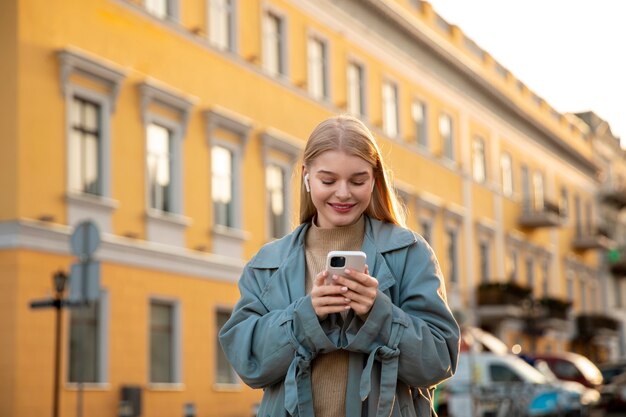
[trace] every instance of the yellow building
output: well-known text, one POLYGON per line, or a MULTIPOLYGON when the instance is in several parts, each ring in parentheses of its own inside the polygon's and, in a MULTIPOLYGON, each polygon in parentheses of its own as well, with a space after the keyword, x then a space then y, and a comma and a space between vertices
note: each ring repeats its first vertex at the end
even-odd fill
POLYGON ((450 304, 461 316, 498 334, 509 344, 536 351, 592 348, 586 353, 600 360, 626 353, 617 320, 626 303, 622 256, 605 263, 602 250, 612 242, 595 231, 609 218, 612 239, 624 245, 623 192, 626 156, 597 119, 560 114, 424 1, 392 0, 56 0, 5 0, 0 3, 0 126, 0 300, 0 416, 45 416, 54 406, 55 309, 30 309, 31 301, 53 297, 52 276, 78 261, 69 248, 75 226, 88 219, 99 228, 101 243, 94 256, 100 263, 100 295, 88 308, 62 309, 59 415, 121 416, 139 395, 142 416, 183 416, 185 410, 198 416, 248 416, 261 394, 244 386, 231 371, 217 342, 217 333, 238 298, 236 283, 244 264, 263 244, 286 233, 296 222, 300 154, 309 131, 324 117, 347 111, 358 116, 372 128, 395 174, 396 184, 409 210, 408 225, 431 241, 445 272, 450 304), (610 202, 612 217, 601 217, 600 202, 610 202))

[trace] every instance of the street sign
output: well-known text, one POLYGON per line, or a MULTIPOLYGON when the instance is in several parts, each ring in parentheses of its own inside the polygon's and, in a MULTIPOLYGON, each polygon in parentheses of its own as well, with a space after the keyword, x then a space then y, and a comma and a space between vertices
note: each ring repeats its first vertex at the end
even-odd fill
POLYGON ((70 303, 81 303, 90 302, 98 300, 100 293, 100 261, 89 260, 89 261, 72 264, 70 274, 70 293, 69 297, 70 303))
POLYGON ((95 223, 91 221, 83 221, 75 227, 75 229, 70 239, 70 244, 73 254, 77 256, 81 259, 89 258, 93 254, 100 244, 100 237, 98 229, 95 223))

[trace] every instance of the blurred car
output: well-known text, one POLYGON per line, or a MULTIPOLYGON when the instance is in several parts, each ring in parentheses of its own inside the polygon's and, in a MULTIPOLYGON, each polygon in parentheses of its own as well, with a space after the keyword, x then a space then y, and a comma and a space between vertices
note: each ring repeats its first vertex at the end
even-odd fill
POLYGON ((624 361, 607 362, 599 365, 598 367, 603 376, 604 384, 608 384, 612 382, 613 378, 626 372, 626 360, 622 360, 624 361))
POLYGON ((460 353, 457 371, 454 376, 442 384, 438 414, 442 416, 459 417, 484 417, 498 415, 527 415, 534 398, 549 392, 555 399, 553 414, 544 414, 545 415, 585 416, 586 411, 580 389, 568 387, 558 381, 554 383, 548 380, 543 374, 515 355, 486 352, 474 353, 468 351, 460 353))
POLYGON ((618 415, 626 415, 626 370, 619 375, 613 376, 609 379, 609 382, 602 386, 601 391, 603 409, 611 413, 621 413, 618 415))
POLYGON ((550 369, 559 380, 570 381, 578 382, 589 388, 599 389, 603 383, 603 378, 602 374, 596 365, 587 358, 585 356, 571 352, 553 352, 555 353, 537 354, 532 356, 532 361, 541 360, 546 362, 550 369))

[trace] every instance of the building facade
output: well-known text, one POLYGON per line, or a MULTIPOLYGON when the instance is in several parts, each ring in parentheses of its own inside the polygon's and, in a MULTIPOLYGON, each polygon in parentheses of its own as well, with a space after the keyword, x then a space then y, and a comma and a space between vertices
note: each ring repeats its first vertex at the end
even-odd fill
POLYGON ((120 416, 140 397, 141 415, 248 416, 261 394, 238 381, 217 342, 217 332, 238 299, 237 281, 246 261, 264 244, 287 233, 297 222, 301 150, 316 123, 333 114, 350 113, 362 119, 373 130, 394 173, 395 184, 408 209, 408 226, 422 234, 434 247, 445 275, 449 300, 459 319, 492 330, 510 346, 519 344, 523 351, 578 350, 599 361, 625 355, 623 315, 626 303, 624 191, 626 156, 606 123, 593 114, 560 114, 424 1, 394 0, 60 0, 52 6, 43 0, 8 0, 0 3, 0 49, 2 56, 0 95, 0 191, 0 313, 0 415, 25 417, 47 414, 58 397, 61 415, 120 416), (69 244, 76 226, 87 219, 98 226, 101 243, 94 256, 100 263, 99 298, 86 307, 61 309, 60 394, 53 397, 55 309, 30 309, 31 301, 53 297, 52 276, 78 261, 69 244))

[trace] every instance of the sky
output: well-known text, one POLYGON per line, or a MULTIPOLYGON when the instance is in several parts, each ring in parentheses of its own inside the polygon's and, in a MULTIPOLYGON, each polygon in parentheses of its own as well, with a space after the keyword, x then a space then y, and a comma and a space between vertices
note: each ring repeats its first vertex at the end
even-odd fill
POLYGON ((626 1, 618 0, 428 0, 438 14, 451 24, 456 24, 470 38, 534 92, 561 113, 586 111, 591 110, 609 123, 613 134, 621 138, 622 147, 626 148, 626 1))

